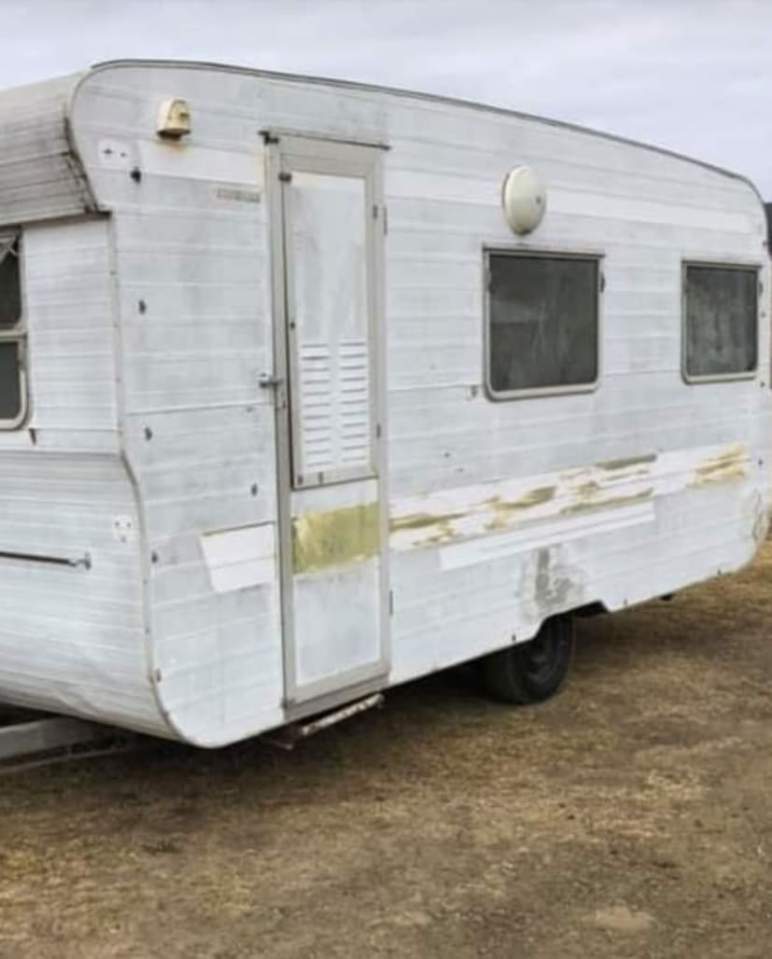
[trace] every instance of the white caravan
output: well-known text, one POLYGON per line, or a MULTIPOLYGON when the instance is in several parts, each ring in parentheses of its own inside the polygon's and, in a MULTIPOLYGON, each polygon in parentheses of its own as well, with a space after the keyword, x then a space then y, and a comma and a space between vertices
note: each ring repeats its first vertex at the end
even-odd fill
POLYGON ((572 126, 464 102, 355 84, 200 64, 116 61, 71 77, 2 93, 0 105, 0 701, 83 717, 212 748, 357 701, 395 684, 478 657, 491 691, 514 702, 543 699, 557 688, 569 665, 574 614, 627 607, 748 564, 766 533, 769 439, 769 272, 764 206, 745 179, 685 158, 572 126))

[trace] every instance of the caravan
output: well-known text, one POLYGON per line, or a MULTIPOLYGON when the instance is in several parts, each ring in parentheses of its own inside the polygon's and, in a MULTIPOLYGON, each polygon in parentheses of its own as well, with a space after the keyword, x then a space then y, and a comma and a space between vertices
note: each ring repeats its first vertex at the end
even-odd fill
POLYGON ((399 683, 475 658, 492 692, 513 702, 544 699, 558 688, 571 660, 573 616, 627 607, 739 568, 751 560, 766 533, 770 418, 769 268, 763 204, 745 179, 686 158, 580 128, 465 102, 355 84, 200 64, 115 61, 80 75, 0 93, 0 701, 99 721, 212 748, 357 701, 399 683))

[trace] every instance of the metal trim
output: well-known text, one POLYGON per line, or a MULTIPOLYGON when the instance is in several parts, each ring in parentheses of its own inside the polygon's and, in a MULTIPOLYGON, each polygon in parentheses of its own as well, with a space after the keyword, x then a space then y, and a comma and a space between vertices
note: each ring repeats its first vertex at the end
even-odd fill
POLYGON ((307 131, 303 129, 295 128, 271 127, 259 129, 258 135, 262 137, 265 144, 279 143, 282 139, 295 138, 306 140, 322 141, 342 145, 360 146, 375 149, 387 151, 393 148, 386 142, 361 139, 355 137, 339 138, 324 132, 307 131))
POLYGON ((63 566, 75 568, 81 567, 87 570, 91 569, 92 563, 90 554, 87 551, 82 557, 74 558, 40 554, 34 554, 12 551, 0 550, 0 560, 5 559, 63 566))
POLYGON ((107 737, 115 733, 110 728, 93 723, 64 717, 50 717, 0 727, 0 762, 62 748, 86 743, 107 737))
MULTIPOLYGON (((278 179, 281 184, 284 239, 285 300, 288 312, 286 319, 288 401, 290 412, 291 462, 293 489, 299 490, 348 481, 361 480, 377 477, 374 428, 371 421, 368 463, 362 466, 340 467, 316 473, 303 471, 299 431, 292 428, 292 410, 301 411, 301 400, 299 392, 300 377, 295 325, 294 257, 288 246, 288 235, 292 232, 292 192, 282 187, 292 183, 292 173, 308 173, 363 180, 365 192, 365 212, 374 204, 372 177, 374 155, 371 148, 342 144, 336 141, 312 141, 307 145, 303 139, 284 137, 279 144, 281 163, 278 179)), ((374 275, 371 251, 373 242, 370 218, 365 215, 367 276, 371 281, 374 275)), ((373 296, 368 289, 368 333, 369 345, 377 349, 373 296)), ((374 359, 371 350, 369 358, 370 399, 375 400, 374 359)))
MULTIPOLYGON (((379 659, 363 667, 309 684, 297 686, 294 664, 294 630, 291 505, 293 468, 291 456, 290 391, 285 383, 276 390, 277 507, 285 708, 288 721, 297 716, 299 710, 306 715, 325 707, 318 705, 332 697, 335 705, 350 700, 364 682, 368 691, 383 686, 391 665, 390 622, 388 611, 388 504, 385 431, 377 427, 383 423, 382 412, 385 408, 385 325, 383 321, 384 283, 384 241, 379 222, 368 216, 366 220, 370 298, 370 317, 372 398, 377 407, 371 423, 371 453, 375 476, 356 476, 361 481, 376 480, 379 491, 381 546, 379 557, 379 659)), ((287 267, 284 188, 278 174, 299 160, 317 170, 331 163, 367 180, 367 206, 374 202, 381 204, 383 187, 380 150, 333 141, 308 141, 288 137, 266 144, 266 168, 270 239, 273 307, 274 376, 289 370, 287 267), (353 167, 344 156, 359 153, 353 167)), ((302 486, 296 492, 309 488, 302 486)))
POLYGON ((566 121, 557 120, 476 101, 396 87, 391 87, 354 81, 257 69, 208 61, 196 61, 140 58, 99 61, 80 77, 74 92, 73 97, 82 83, 92 74, 110 69, 147 67, 148 68, 206 70, 252 76, 270 80, 310 84, 370 93, 388 94, 398 97, 444 104, 491 114, 538 122, 547 125, 643 149, 649 152, 683 161, 744 183, 755 193, 764 214, 763 197, 753 182, 743 175, 727 169, 672 150, 566 121))
POLYGON ((24 276, 25 251, 22 239, 22 230, 19 226, 13 230, 5 230, 0 236, 0 240, 6 241, 11 238, 0 258, 1 262, 7 255, 16 256, 18 262, 19 290, 21 305, 19 316, 14 326, 0 329, 0 342, 12 342, 18 345, 17 367, 19 382, 19 396, 20 406, 18 414, 13 419, 0 419, 0 432, 11 432, 20 430, 28 420, 31 408, 29 393, 29 381, 28 370, 29 358, 28 335, 26 320, 26 286, 24 276), (17 249, 15 255, 12 251, 15 244, 17 249))
POLYGON ((110 315, 112 320, 115 397, 115 423, 118 440, 118 453, 125 470, 133 500, 138 529, 135 547, 140 574, 143 645, 145 672, 147 683, 160 718, 166 725, 172 738, 196 745, 184 731, 165 707, 159 685, 156 661, 156 649, 153 631, 153 609, 150 580, 152 574, 145 505, 129 450, 126 435, 127 418, 126 405, 126 382, 122 373, 124 360, 124 343, 121 310, 121 280, 117 265, 117 249, 115 219, 111 216, 106 219, 106 227, 110 281, 110 315))
POLYGON ((349 703, 364 697, 384 690, 388 685, 386 675, 377 677, 321 694, 312 699, 284 704, 284 722, 289 723, 297 721, 349 703))
POLYGON ((759 294, 758 285, 763 267, 758 261, 710 261, 699 259, 682 259, 681 264, 681 289, 680 293, 681 309, 681 375, 684 382, 690 386, 711 383, 747 381, 755 379, 759 375, 761 354, 761 335, 762 325, 760 321, 762 302, 762 298, 759 294), (750 370, 736 373, 720 374, 692 375, 687 372, 687 291, 686 275, 689 266, 755 272, 757 277, 755 329, 756 335, 756 351, 754 367, 750 370))
POLYGON ((602 378, 604 321, 603 308, 605 281, 601 266, 605 254, 596 252, 585 252, 483 245, 483 381, 486 397, 493 402, 509 402, 523 399, 564 395, 588 394, 598 391, 602 378), (489 280, 491 255, 500 255, 549 259, 580 260, 594 263, 597 271, 597 283, 595 305, 597 335, 596 350, 596 378, 588 383, 525 388, 517 390, 495 391, 490 383, 490 305, 489 280))

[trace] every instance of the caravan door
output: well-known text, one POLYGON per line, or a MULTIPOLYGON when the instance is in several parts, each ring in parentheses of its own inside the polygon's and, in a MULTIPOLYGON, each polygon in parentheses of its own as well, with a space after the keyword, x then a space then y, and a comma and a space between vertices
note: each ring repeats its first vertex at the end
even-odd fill
POLYGON ((280 518, 286 706, 342 700, 374 686, 387 672, 388 595, 382 417, 381 308, 383 275, 383 215, 380 168, 382 151, 373 147, 278 135, 269 149, 273 234, 276 374, 285 386, 278 394, 280 518))

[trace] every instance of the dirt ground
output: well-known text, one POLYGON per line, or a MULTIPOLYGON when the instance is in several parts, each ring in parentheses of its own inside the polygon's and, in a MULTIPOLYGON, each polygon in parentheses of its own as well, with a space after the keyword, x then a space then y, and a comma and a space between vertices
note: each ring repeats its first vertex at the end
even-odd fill
POLYGON ((563 694, 540 708, 515 709, 487 702, 461 673, 448 673, 390 692, 384 709, 349 721, 286 754, 256 742, 213 754, 163 744, 144 752, 51 767, 0 779, 0 958, 111 959, 115 957, 181 959, 384 957, 547 959, 650 957, 770 957, 772 946, 772 543, 748 571, 626 613, 582 622, 573 676, 563 694))

